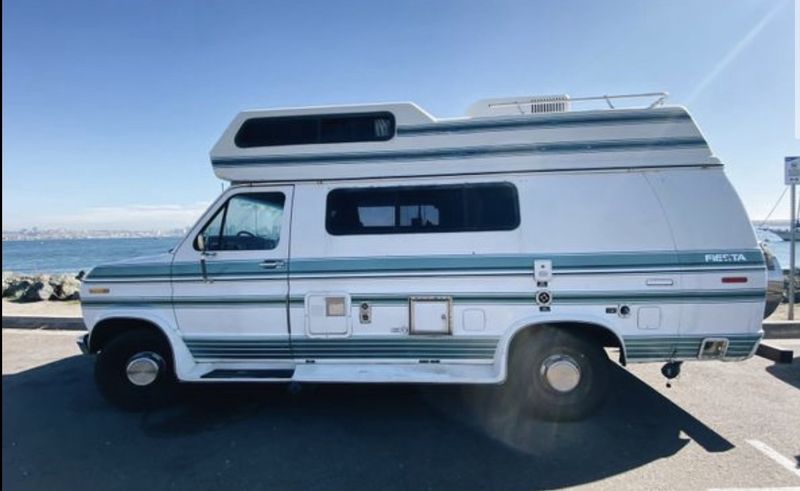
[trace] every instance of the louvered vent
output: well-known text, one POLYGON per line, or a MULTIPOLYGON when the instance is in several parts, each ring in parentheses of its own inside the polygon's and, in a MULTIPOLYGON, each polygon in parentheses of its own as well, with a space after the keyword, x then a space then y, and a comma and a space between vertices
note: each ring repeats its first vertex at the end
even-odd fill
POLYGON ((570 106, 569 97, 564 95, 560 95, 558 96, 551 96, 537 97, 530 100, 531 113, 542 113, 565 112, 570 110, 570 106))
POLYGON ((487 117, 550 113, 561 112, 566 112, 570 110, 570 99, 568 95, 552 95, 548 96, 519 97, 488 99, 476 102, 468 109, 467 114, 470 117, 487 117))

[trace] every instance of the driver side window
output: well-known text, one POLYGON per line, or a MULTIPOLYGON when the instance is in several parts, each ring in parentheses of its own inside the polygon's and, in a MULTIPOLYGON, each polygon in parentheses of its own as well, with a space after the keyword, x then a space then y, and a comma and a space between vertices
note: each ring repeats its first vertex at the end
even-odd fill
MULTIPOLYGON (((283 219, 283 212, 285 197, 282 193, 246 193, 233 196, 217 213, 201 232, 205 242, 207 251, 270 250, 277 247, 280 237, 280 231, 283 219)), ((199 250, 198 244, 195 240, 195 249, 199 250)))

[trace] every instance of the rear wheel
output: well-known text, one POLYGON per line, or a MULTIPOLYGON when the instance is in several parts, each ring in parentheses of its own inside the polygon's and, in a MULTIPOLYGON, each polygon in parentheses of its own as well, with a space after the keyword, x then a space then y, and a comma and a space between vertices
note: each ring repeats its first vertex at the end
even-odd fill
POLYGON ((95 380, 102 395, 112 403, 126 410, 137 411, 157 407, 167 403, 176 379, 172 369, 172 359, 168 344, 160 335, 146 331, 130 331, 110 340, 97 356, 95 368, 95 380))
POLYGON ((562 421, 583 419, 595 411, 603 402, 607 393, 610 361, 601 347, 582 338, 566 329, 543 327, 529 333, 522 333, 523 338, 516 340, 512 348, 508 380, 505 387, 521 405, 524 410, 541 419, 562 421))

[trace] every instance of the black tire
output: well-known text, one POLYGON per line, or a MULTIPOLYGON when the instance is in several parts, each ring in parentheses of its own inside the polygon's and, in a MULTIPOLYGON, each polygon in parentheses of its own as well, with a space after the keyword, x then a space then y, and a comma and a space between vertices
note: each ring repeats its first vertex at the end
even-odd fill
POLYGON ((610 362, 603 348, 572 333, 566 328, 541 327, 527 332, 521 333, 512 346, 508 378, 504 389, 511 392, 510 396, 521 405, 520 409, 538 418, 553 421, 570 421, 583 419, 592 414, 604 401, 607 394, 610 362), (570 366, 577 366, 580 372, 578 381, 574 388, 564 391, 557 390, 548 380, 546 374, 548 364, 558 360, 568 360, 570 366))
POLYGON ((97 356, 95 367, 95 379, 100 392, 112 404, 129 411, 140 411, 166 405, 170 400, 175 382, 171 352, 167 342, 158 334, 147 331, 128 331, 110 340, 97 356), (127 377, 126 370, 131 358, 144 353, 159 366, 155 380, 147 385, 136 385, 127 377))

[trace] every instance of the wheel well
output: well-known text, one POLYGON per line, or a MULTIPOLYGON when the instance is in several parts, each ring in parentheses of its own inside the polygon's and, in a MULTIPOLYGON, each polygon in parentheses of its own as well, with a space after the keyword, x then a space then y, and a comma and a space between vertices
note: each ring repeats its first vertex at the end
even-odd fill
POLYGON ((510 342, 509 354, 519 340, 524 340, 538 329, 546 327, 568 330, 573 334, 594 344, 607 348, 619 348, 619 362, 624 366, 626 361, 624 355, 624 350, 619 337, 610 329, 602 325, 588 322, 565 322, 550 322, 539 324, 535 324, 527 326, 516 333, 510 342))
POLYGON ((102 350, 106 346, 108 342, 122 334, 133 331, 146 331, 153 332, 162 337, 168 347, 171 351, 171 345, 168 338, 158 326, 152 322, 146 320, 133 318, 112 318, 103 320, 96 324, 92 330, 89 339, 89 349, 90 353, 96 353, 102 350))

